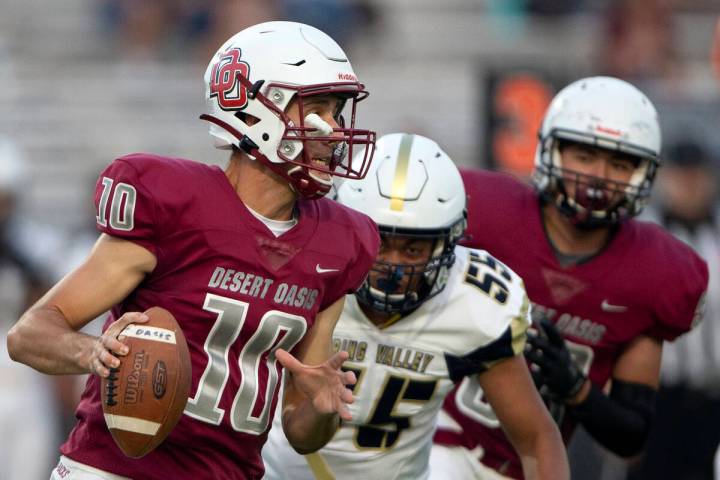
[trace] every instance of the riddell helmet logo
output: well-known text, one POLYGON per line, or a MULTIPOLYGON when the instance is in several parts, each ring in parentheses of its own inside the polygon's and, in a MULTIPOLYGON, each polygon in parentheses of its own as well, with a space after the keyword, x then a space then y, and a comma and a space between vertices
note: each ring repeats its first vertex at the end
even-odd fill
POLYGON ((615 136, 621 136, 622 132, 619 130, 601 126, 602 125, 599 125, 595 127, 598 132, 604 133, 615 136))
POLYGON ((249 79, 249 72, 250 68, 248 63, 240 60, 241 52, 240 48, 234 48, 223 53, 213 67, 209 85, 210 91, 210 97, 216 97, 219 106, 224 110, 243 110, 247 105, 248 100, 247 89, 239 80, 239 75, 249 79))
POLYGON ((352 74, 348 73, 338 73, 338 78, 339 80, 356 82, 358 81, 356 76, 352 74))

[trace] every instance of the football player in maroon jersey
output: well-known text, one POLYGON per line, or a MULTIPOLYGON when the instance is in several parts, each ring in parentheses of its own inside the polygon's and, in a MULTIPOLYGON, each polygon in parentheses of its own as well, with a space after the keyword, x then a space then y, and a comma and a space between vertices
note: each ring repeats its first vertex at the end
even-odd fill
MULTIPOLYGON (((631 84, 608 76, 578 80, 561 90, 549 106, 541 128, 533 179, 535 190, 505 174, 467 170, 462 173, 469 199, 467 245, 486 249, 522 276, 534 308, 536 334, 530 337, 526 354, 538 386, 567 441, 578 422, 602 445, 620 455, 631 456, 642 450, 653 414, 653 402, 658 383, 662 344, 690 330, 701 319, 708 278, 707 264, 690 249, 657 226, 632 219, 646 204, 659 162, 661 140, 657 114, 650 100, 631 84)), ((518 458, 501 429, 491 427, 493 413, 484 405, 481 389, 466 380, 444 404, 445 416, 436 435, 432 462, 434 468, 479 446, 480 469, 489 469, 488 474, 471 474, 481 478, 523 478, 518 458)))
POLYGON ((211 60, 205 75, 208 122, 217 146, 233 151, 226 170, 191 161, 137 153, 117 159, 100 174, 95 197, 100 238, 88 258, 23 315, 9 334, 8 346, 11 357, 49 374, 91 374, 77 411, 78 423, 61 449, 62 457, 51 478, 238 479, 263 477, 260 453, 277 403, 281 366, 287 370, 282 425, 294 448, 305 453, 318 449, 333 435, 341 417, 348 419, 353 376, 338 369, 348 354, 332 354, 331 335, 343 305, 344 295, 360 285, 371 266, 380 243, 377 229, 369 218, 322 197, 331 188, 333 176, 362 179, 370 163, 375 133, 354 128, 355 103, 368 95, 340 47, 324 33, 310 26, 289 22, 270 22, 245 29, 228 40, 211 60), (100 401, 100 379, 119 363, 128 349, 117 337, 128 324, 147 321, 143 311, 158 304, 174 314, 188 340, 192 361, 192 387, 183 418, 162 445, 141 459, 126 458, 114 443, 105 424, 100 401), (101 338, 77 333, 85 323, 112 308, 101 338), (366 155, 352 159, 353 146, 365 146, 366 155))

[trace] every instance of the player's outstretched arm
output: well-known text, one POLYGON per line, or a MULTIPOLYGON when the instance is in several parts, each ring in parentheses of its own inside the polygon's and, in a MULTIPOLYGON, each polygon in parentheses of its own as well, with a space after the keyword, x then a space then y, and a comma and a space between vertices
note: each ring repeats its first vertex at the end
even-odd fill
POLYGON ((127 324, 147 321, 147 317, 140 312, 127 313, 111 325, 100 338, 77 332, 86 324, 125 298, 155 266, 156 260, 153 254, 137 244, 102 234, 85 262, 65 277, 26 312, 22 316, 9 332, 7 341, 9 354, 13 360, 26 364, 44 373, 53 374, 70 374, 93 373, 103 376, 108 376, 108 368, 117 365, 116 355, 123 355, 124 344, 117 340, 117 336, 127 324))
POLYGON ((298 346, 296 358, 281 349, 276 352, 278 360, 285 369, 286 383, 285 381, 282 415, 283 430, 289 442, 298 453, 307 454, 319 450, 331 439, 339 425, 339 418, 346 420, 352 419, 346 404, 353 402, 352 392, 345 386, 356 382, 353 372, 343 372, 340 368, 347 357, 347 352, 332 353, 332 333, 344 305, 344 297, 337 302, 318 314, 314 326, 298 346))
POLYGON ((540 397, 531 378, 528 368, 522 356, 516 356, 496 363, 488 370, 478 376, 478 380, 489 402, 521 459, 524 475, 527 480, 541 479, 554 480, 569 479, 569 468, 566 453, 560 433, 540 397))

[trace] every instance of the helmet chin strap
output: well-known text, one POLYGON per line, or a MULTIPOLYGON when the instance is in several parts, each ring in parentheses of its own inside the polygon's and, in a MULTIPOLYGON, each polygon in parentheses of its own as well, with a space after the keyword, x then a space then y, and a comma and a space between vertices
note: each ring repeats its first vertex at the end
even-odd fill
POLYGON ((316 177, 313 173, 313 169, 298 165, 294 165, 288 170, 284 170, 285 164, 272 164, 270 168, 282 176, 289 179, 291 187, 299 193, 303 198, 316 199, 325 196, 331 189, 333 182, 333 177, 331 176, 326 180, 316 177))
POLYGON ((378 278, 377 281, 377 287, 373 287, 367 279, 370 295, 377 306, 372 308, 382 311, 385 310, 386 302, 392 305, 401 303, 406 300, 406 293, 394 293, 400 285, 406 270, 404 266, 397 266, 390 271, 387 276, 378 278))
POLYGON ((566 194, 558 194, 557 200, 554 203, 558 211, 563 215, 577 228, 581 230, 593 230, 610 226, 616 223, 616 219, 605 210, 603 216, 594 215, 593 211, 579 204, 573 200, 566 197, 566 194))

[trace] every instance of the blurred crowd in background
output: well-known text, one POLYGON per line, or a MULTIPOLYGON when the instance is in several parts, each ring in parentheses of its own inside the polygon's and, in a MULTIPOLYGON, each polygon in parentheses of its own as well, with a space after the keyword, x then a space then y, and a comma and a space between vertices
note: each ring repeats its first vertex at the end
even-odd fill
MULTIPOLYGON (((96 174, 116 156, 140 150, 223 165, 227 154, 212 149, 204 124, 197 119, 204 106, 202 75, 212 52, 229 36, 247 26, 274 18, 298 21, 323 29, 351 53, 356 73, 372 94, 359 108, 360 122, 384 134, 402 130, 432 136, 460 164, 507 170, 521 176, 529 175, 542 113, 558 87, 584 75, 609 74, 629 80, 645 91, 659 108, 665 141, 664 162, 646 219, 661 223, 705 257, 711 269, 707 316, 699 328, 665 349, 655 428, 645 456, 625 463, 598 449, 581 437, 570 448, 576 479, 711 479, 712 459, 720 438, 720 210, 718 200, 720 157, 720 84, 713 74, 710 50, 720 11, 718 0, 257 0, 30 0, 23 2, 0 1, 0 325, 0 479, 47 479, 61 441, 74 422, 73 411, 83 384, 78 379, 46 377, 8 359, 4 335, 21 312, 86 254, 96 238, 92 197, 96 174)), ((100 321, 89 327, 99 331, 100 321)))

